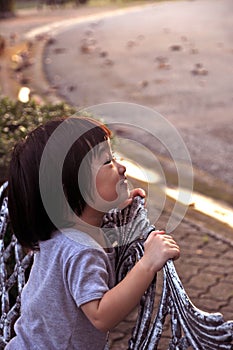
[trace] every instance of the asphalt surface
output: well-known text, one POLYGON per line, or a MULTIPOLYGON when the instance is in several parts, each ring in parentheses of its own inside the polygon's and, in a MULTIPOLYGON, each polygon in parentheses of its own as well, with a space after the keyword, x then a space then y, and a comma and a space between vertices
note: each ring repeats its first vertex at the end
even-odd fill
MULTIPOLYGON (((204 105, 199 101, 207 101, 208 97, 214 100, 213 96, 210 90, 215 88, 213 82, 213 71, 209 68, 211 63, 209 55, 204 62, 199 57, 197 52, 190 53, 186 46, 187 40, 180 37, 181 33, 190 38, 191 34, 181 30, 182 23, 173 19, 160 27, 164 36, 171 38, 160 42, 164 44, 164 52, 156 52, 153 57, 169 56, 169 61, 163 60, 154 62, 159 95, 163 94, 163 99, 155 99, 159 105, 154 104, 154 97, 149 100, 149 94, 145 91, 150 89, 151 83, 150 77, 135 77, 136 73, 131 73, 131 79, 135 80, 132 89, 137 92, 133 99, 129 94, 122 99, 133 102, 137 101, 147 106, 155 107, 171 121, 175 120, 179 130, 186 141, 192 139, 188 144, 193 144, 193 138, 198 144, 196 150, 198 159, 203 155, 208 158, 208 165, 215 159, 220 169, 219 157, 225 165, 221 172, 220 178, 231 184, 232 146, 231 134, 232 128, 231 121, 232 113, 230 95, 232 87, 229 83, 231 65, 228 60, 232 58, 232 49, 225 33, 225 22, 229 27, 231 12, 224 9, 224 18, 218 26, 220 37, 216 38, 211 26, 211 21, 207 22, 209 26, 206 36, 212 33, 213 41, 209 43, 213 51, 212 59, 216 60, 221 58, 215 57, 216 51, 223 52, 227 59, 221 68, 226 78, 227 83, 218 87, 219 91, 226 88, 219 97, 219 101, 226 102, 204 113, 206 118, 194 118, 195 114, 199 117, 198 108, 203 109, 204 105), (180 88, 176 91, 176 87, 183 87, 180 83, 182 75, 178 70, 184 68, 184 55, 188 56, 190 60, 186 73, 189 77, 184 90, 180 88), (195 62, 203 62, 204 66, 208 70, 208 74, 202 76, 191 73, 188 69, 193 69, 195 62), (213 134, 218 136, 214 139, 209 141, 210 136, 206 136, 206 130, 211 127, 207 123, 211 122, 213 134), (165 51, 173 44, 182 45, 182 51, 165 51), (171 81, 163 75, 176 76, 177 80, 171 81), (180 68, 174 71, 174 64, 181 60, 180 68), (185 89, 188 101, 183 101, 183 93, 185 89), (170 36, 175 27, 177 31, 174 38, 170 36), (178 100, 173 96, 172 92, 182 97, 178 100), (203 152, 209 144, 211 152, 203 152), (196 97, 192 106, 192 93, 196 97), (196 88, 189 91, 190 84, 196 88), (203 99, 199 100, 199 90, 203 99), (143 100, 142 95, 146 95, 147 99, 143 100), (172 63, 172 68, 165 66, 172 63), (202 133, 197 140, 198 132, 202 133), (227 173, 223 178, 221 173, 227 173), (224 33, 224 39, 220 36, 224 33), (167 101, 171 101, 168 106, 167 101)), ((181 248, 181 257, 175 264, 180 277, 187 292, 194 304, 198 307, 209 312, 221 312, 226 320, 233 319, 233 267, 232 263, 233 253, 233 248, 232 230, 216 221, 193 211, 190 207, 187 215, 173 233, 181 248)), ((95 103, 105 102, 113 99, 112 89, 105 83, 99 87, 95 85, 96 91, 102 93, 97 100, 83 102, 80 97, 93 95, 86 94, 82 80, 86 73, 85 64, 81 65, 77 75, 76 69, 72 71, 74 80, 59 80, 66 63, 73 64, 66 56, 70 51, 70 47, 76 48, 77 62, 89 62, 88 66, 93 75, 87 81, 91 83, 89 88, 98 81, 95 75, 95 66, 103 73, 102 79, 107 79, 108 72, 116 67, 115 44, 111 40, 111 49, 107 46, 103 46, 102 54, 97 53, 94 47, 86 49, 92 51, 84 54, 85 48, 79 50, 82 43, 81 38, 93 36, 93 29, 99 43, 99 30, 108 24, 89 17, 86 23, 78 24, 82 29, 80 33, 75 32, 76 25, 72 28, 74 36, 70 34, 68 26, 63 34, 62 26, 52 34, 54 39, 43 51, 49 37, 44 34, 37 38, 32 51, 33 64, 24 73, 26 77, 33 75, 37 78, 28 82, 35 97, 56 101, 67 95, 67 91, 60 91, 62 87, 70 87, 68 97, 76 100, 78 106, 88 106, 95 103), (76 46, 70 44, 68 49, 66 37, 76 37, 76 46), (100 96, 106 96, 106 100, 99 101, 100 96), (51 80, 58 75, 56 84, 51 80), (49 79, 50 83, 45 79, 44 71, 49 79), (60 64, 60 71, 56 71, 60 64), (108 59, 115 62, 106 61, 108 59), (106 94, 110 90, 110 95, 106 94)), ((10 55, 25 47, 26 36, 32 29, 73 18, 77 19, 109 11, 114 11, 114 8, 101 9, 87 8, 83 7, 77 10, 71 9, 26 13, 21 13, 18 18, 1 21, 1 33, 7 38, 8 46, 5 53, 1 58, 1 93, 14 97, 19 87, 19 83, 9 66, 10 55), (17 33, 13 38, 11 33, 17 33)), ((111 349, 126 349, 128 339, 137 314, 134 312, 111 333, 111 349)), ((138 23, 138 32, 136 37, 131 33, 130 38, 138 43, 129 43, 129 39, 126 35, 121 38, 123 48, 120 56, 124 58, 125 50, 129 52, 140 47, 140 43, 146 40, 138 23)), ((164 228, 170 216, 174 203, 168 201, 157 224, 158 229, 164 228)), ((195 6, 200 6, 201 1, 188 1, 173 3, 195 6)), ((166 348, 168 329, 160 346, 161 350, 166 348)), ((204 27, 195 26, 195 31, 202 37, 204 27)), ((212 176, 213 184, 220 179, 216 170, 212 176)), ((201 19, 209 13, 199 9, 201 19)), ((204 0, 204 4, 212 3, 213 7, 220 2, 214 1, 209 2, 204 0)), ((222 13, 223 8, 218 5, 218 14, 222 13)), ((128 89, 114 88, 115 94, 119 91, 128 89)), ((187 16, 186 23, 190 24, 191 18, 187 16)), ((224 1, 220 3, 230 5, 230 1, 224 1)), ((159 8, 170 6, 167 2, 159 8)), ((208 12, 213 16, 214 10, 208 12)), ((228 32, 229 40, 232 33, 228 32)), ((202 50, 206 47, 203 42, 202 50)), ((66 73, 68 79, 69 68, 66 73)), ((136 9, 135 14, 139 15, 136 9)), ((104 35, 102 31, 102 40, 104 35)))
MULTIPOLYGON (((194 166, 212 175, 214 179, 221 181, 226 193, 233 184, 233 173, 232 113, 233 109, 232 62, 232 25, 233 19, 232 0, 225 0, 220 2, 216 0, 164 2, 120 10, 116 8, 99 9, 83 7, 79 9, 45 10, 32 14, 32 19, 24 15, 8 26, 2 20, 1 33, 14 33, 18 41, 23 30, 23 38, 31 42, 37 41, 34 56, 41 56, 38 47, 44 50, 42 63, 34 58, 33 66, 38 68, 31 72, 28 68, 29 83, 47 99, 52 93, 80 108, 106 102, 120 101, 131 102, 151 107, 162 115, 175 126, 187 145, 194 166), (44 70, 46 77, 44 84, 36 75, 39 68, 44 70), (48 39, 50 36, 49 44, 44 48, 44 41, 48 39)), ((5 80, 3 63, 2 68, 2 85, 5 80)), ((157 148, 163 155, 166 150, 157 148)), ((133 124, 133 115, 128 121, 133 124)))
MULTIPOLYGON (((231 0, 218 1, 197 0, 193 1, 164 2, 157 4, 151 4, 121 13, 114 13, 109 17, 98 17, 85 23, 76 24, 71 22, 63 31, 53 31, 54 42, 46 47, 44 54, 44 68, 48 79, 62 97, 79 108, 106 102, 121 101, 137 103, 152 108, 161 114, 174 125, 183 137, 188 148, 194 165, 228 184, 233 185, 233 144, 232 140, 233 126, 233 87, 232 83, 233 69, 233 34, 232 30, 233 16, 233 4, 231 0)), ((128 116, 128 122, 134 124, 134 116, 128 116)))

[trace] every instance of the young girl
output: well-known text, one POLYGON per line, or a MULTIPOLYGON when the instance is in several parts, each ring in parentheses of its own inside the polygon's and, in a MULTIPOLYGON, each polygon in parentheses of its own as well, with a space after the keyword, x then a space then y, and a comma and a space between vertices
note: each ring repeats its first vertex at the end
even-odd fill
POLYGON ((145 250, 144 255, 122 281, 115 286, 114 261, 114 251, 109 245, 101 229, 104 211, 120 205, 130 205, 133 196, 144 194, 139 188, 129 192, 126 175, 126 168, 115 160, 112 154, 110 139, 111 133, 107 127, 92 119, 83 116, 51 121, 30 133, 26 139, 17 144, 13 152, 9 174, 9 211, 13 229, 19 241, 24 247, 35 251, 33 264, 28 281, 22 293, 21 315, 15 325, 15 336, 6 347, 7 350, 86 350, 107 349, 107 333, 128 315, 137 304, 151 282, 156 272, 160 270, 168 259, 175 259, 179 257, 179 248, 173 238, 162 231, 155 231, 150 234, 144 245, 145 250), (67 136, 55 137, 55 146, 47 148, 50 139, 56 135, 55 131, 64 126, 70 131, 71 139, 76 131, 79 136, 67 153, 63 163, 61 180, 64 193, 59 193, 56 178, 58 154, 62 154, 67 136), (46 189, 50 204, 57 216, 50 215, 41 187, 46 189), (49 176, 43 176, 46 172, 46 165, 41 165, 46 152, 47 165, 53 169, 49 176), (45 187, 41 186, 41 176, 46 183, 45 187), (63 195, 66 199, 64 204, 63 195))

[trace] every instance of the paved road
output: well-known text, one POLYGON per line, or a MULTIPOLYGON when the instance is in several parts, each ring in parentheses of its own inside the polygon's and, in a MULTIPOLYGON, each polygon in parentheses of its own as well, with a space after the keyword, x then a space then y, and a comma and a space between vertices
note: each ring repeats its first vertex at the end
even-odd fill
MULTIPOLYGON (((232 140, 233 128, 233 87, 232 83, 233 69, 233 33, 232 29, 233 17, 233 4, 231 0, 197 0, 191 1, 165 2, 134 9, 133 11, 111 16, 107 18, 97 19, 78 24, 72 23, 54 36, 56 40, 54 44, 47 46, 44 56, 44 68, 48 78, 60 95, 76 106, 80 107, 113 101, 124 101, 137 103, 155 109, 175 125, 187 144, 194 165, 228 184, 233 185, 233 144, 232 140)), ((129 121, 133 123, 133 116, 129 121)))

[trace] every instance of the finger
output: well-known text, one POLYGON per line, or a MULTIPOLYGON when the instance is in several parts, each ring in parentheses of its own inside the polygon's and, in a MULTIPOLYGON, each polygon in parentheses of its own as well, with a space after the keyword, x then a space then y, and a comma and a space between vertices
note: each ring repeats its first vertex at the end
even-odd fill
POLYGON ((165 239, 167 243, 167 244, 171 245, 171 246, 179 249, 179 246, 176 241, 172 238, 168 237, 169 238, 165 238, 165 239))
POLYGON ((153 236, 160 235, 164 235, 165 237, 165 233, 166 234, 164 230, 155 230, 151 232, 151 235, 155 235, 153 236))
POLYGON ((169 236, 165 234, 167 233, 163 230, 157 230, 155 232, 158 234, 160 234, 164 235, 169 236))
POLYGON ((173 261, 174 260, 175 260, 179 259, 180 255, 180 251, 179 247, 176 247, 174 253, 173 261))
POLYGON ((132 198, 138 195, 144 198, 146 195, 145 191, 141 188, 136 188, 130 191, 130 197, 132 198))

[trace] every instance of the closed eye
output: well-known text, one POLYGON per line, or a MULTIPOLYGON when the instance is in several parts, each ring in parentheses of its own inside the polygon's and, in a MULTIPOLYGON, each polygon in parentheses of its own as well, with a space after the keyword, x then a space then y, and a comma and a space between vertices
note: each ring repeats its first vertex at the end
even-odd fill
POLYGON ((105 165, 110 164, 112 161, 112 159, 107 160, 104 164, 105 165))
POLYGON ((116 159, 116 158, 113 154, 110 159, 109 157, 109 159, 105 161, 104 165, 110 164, 111 163, 117 160, 116 159))

